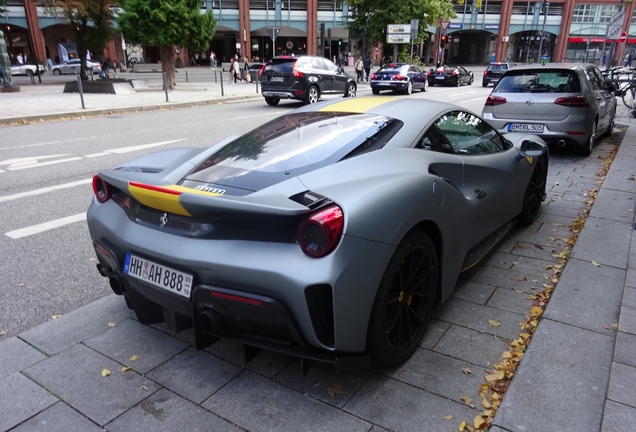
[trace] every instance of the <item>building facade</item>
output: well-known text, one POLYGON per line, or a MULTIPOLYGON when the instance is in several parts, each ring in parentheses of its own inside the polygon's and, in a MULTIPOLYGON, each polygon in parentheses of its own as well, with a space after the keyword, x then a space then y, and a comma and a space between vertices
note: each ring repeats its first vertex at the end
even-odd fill
MULTIPOLYGON (((616 44, 614 63, 636 48, 636 19, 633 2, 622 4, 614 0, 552 0, 546 5, 541 2, 510 0, 468 0, 462 5, 454 5, 455 16, 444 31, 441 27, 427 29, 428 37, 425 42, 415 47, 415 54, 427 62, 436 62, 442 58, 448 63, 483 64, 493 60, 523 63, 539 61, 600 62, 610 43, 605 37, 608 26, 619 26, 627 35, 626 44, 616 44)), ((382 46, 371 47, 357 35, 349 34, 347 27, 349 7, 346 2, 330 0, 202 0, 201 11, 212 11, 217 22, 217 32, 209 46, 221 62, 237 54, 261 61, 276 55, 322 54, 329 59, 344 54, 360 55, 366 52, 379 63, 385 54, 382 46), (322 24, 326 31, 321 34, 322 24)), ((6 12, 0 16, 0 28, 4 33, 10 54, 40 59, 50 59, 54 63, 77 55, 76 43, 68 36, 67 25, 60 19, 48 16, 35 0, 7 0, 6 12)), ((116 61, 132 55, 137 62, 154 63, 159 61, 158 47, 126 46, 124 40, 110 43, 103 53, 90 53, 96 59, 108 58, 116 61)), ((176 49, 185 64, 205 64, 209 53, 191 53, 184 49, 176 49)))

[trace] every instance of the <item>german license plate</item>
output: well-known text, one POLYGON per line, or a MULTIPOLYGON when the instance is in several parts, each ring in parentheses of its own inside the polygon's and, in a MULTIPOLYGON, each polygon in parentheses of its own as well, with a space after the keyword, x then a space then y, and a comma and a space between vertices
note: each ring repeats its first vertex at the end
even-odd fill
POLYGON ((435 79, 440 80, 442 80, 446 77, 442 76, 436 76, 435 79))
POLYGON ((392 84, 389 82, 378 82, 377 85, 383 86, 387 86, 392 84))
POLYGON ((276 77, 270 77, 270 81, 273 82, 282 82, 284 81, 284 77, 278 77, 274 76, 276 77))
POLYGON ((193 275, 182 272, 173 269, 127 253, 123 268, 123 273, 152 285, 187 298, 190 297, 193 279, 193 275))
POLYGON ((540 133, 544 133, 544 124, 524 124, 512 123, 508 125, 508 132, 521 132, 540 133))

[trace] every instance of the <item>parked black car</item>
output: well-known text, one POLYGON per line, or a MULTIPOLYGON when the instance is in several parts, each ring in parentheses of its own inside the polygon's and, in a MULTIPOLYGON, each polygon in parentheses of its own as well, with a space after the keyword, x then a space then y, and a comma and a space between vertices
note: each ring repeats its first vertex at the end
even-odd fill
POLYGON ((469 85, 473 84, 474 78, 473 73, 460 66, 442 66, 435 69, 431 68, 428 73, 429 85, 433 86, 437 84, 445 84, 459 87, 464 84, 469 85))
POLYGON ((493 63, 490 63, 484 72, 484 75, 482 81, 482 86, 486 87, 490 84, 496 85, 500 79, 504 74, 506 72, 513 67, 516 66, 515 64, 506 62, 497 62, 493 63))
POLYGON ((329 60, 321 57, 305 56, 296 57, 286 56, 272 58, 266 63, 261 75, 262 87, 262 93, 268 105, 277 105, 281 99, 296 99, 301 100, 308 104, 316 103, 320 98, 322 94, 342 94, 346 97, 355 97, 357 90, 355 78, 345 73, 329 60))
POLYGON ((428 84, 427 75, 424 73, 415 65, 404 63, 393 63, 387 64, 370 76, 370 84, 373 94, 378 94, 383 90, 391 90, 394 92, 401 92, 409 95, 414 90, 428 91, 428 84))

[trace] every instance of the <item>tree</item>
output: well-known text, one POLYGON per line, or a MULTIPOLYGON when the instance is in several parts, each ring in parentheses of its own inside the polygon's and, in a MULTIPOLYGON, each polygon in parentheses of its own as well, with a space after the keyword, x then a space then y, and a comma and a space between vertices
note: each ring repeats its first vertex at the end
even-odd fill
POLYGON ((353 34, 363 35, 374 44, 381 42, 386 44, 386 32, 388 24, 409 24, 412 19, 419 19, 419 29, 418 42, 425 38, 427 25, 438 25, 438 19, 448 19, 455 16, 452 0, 349 0, 348 2, 351 7, 350 17, 354 20, 348 23, 348 27, 353 34))
POLYGON ((87 70, 86 65, 87 51, 100 52, 105 48, 107 41, 114 39, 116 31, 110 26, 115 14, 111 8, 116 0, 42 0, 42 5, 48 15, 59 18, 68 24, 67 30, 70 37, 76 41, 78 54, 81 61, 80 73, 83 80, 87 79, 87 70))
POLYGON ((209 48, 209 44, 215 33, 216 23, 211 11, 200 14, 200 0, 120 0, 119 4, 123 10, 116 20, 127 42, 159 46, 163 71, 166 75, 168 89, 173 89, 175 78, 174 46, 183 47, 203 52, 209 48))

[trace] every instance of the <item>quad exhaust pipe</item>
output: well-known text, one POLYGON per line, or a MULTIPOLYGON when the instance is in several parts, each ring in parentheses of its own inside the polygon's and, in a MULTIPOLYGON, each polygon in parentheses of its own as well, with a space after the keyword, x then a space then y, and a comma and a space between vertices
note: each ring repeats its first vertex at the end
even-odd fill
POLYGON ((125 291, 125 287, 123 281, 120 276, 115 275, 113 275, 109 277, 109 282, 110 286, 114 293, 118 295, 122 295, 125 291))
POLYGON ((205 333, 211 334, 224 329, 228 326, 226 319, 222 315, 210 309, 206 309, 198 314, 197 318, 197 322, 201 330, 205 333))
POLYGON ((564 147, 566 144, 564 140, 559 140, 557 143, 559 147, 564 147))

